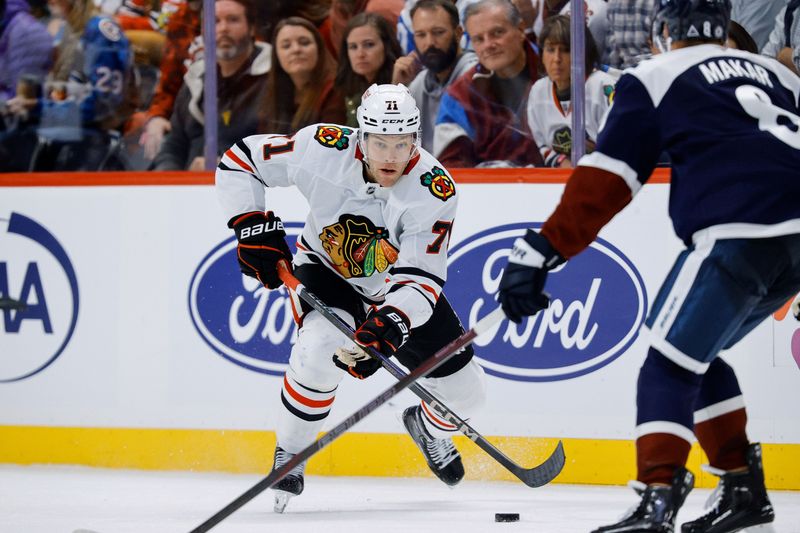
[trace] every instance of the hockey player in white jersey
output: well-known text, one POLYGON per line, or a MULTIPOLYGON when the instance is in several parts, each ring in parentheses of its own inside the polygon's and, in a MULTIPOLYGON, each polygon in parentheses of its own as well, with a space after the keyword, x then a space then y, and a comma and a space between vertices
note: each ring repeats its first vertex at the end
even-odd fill
MULTIPOLYGON (((357 112, 359 130, 331 124, 317 124, 300 129, 294 136, 258 135, 245 138, 225 152, 216 173, 216 190, 238 240, 238 255, 241 271, 273 289, 282 285, 275 268, 279 260, 292 260, 279 216, 280 206, 270 202, 269 187, 296 186, 309 202, 310 211, 293 257, 294 276, 356 329, 358 345, 374 347, 412 369, 464 331, 442 291, 446 278, 448 245, 458 199, 455 183, 440 163, 420 146, 420 113, 408 90, 402 85, 372 85, 364 94, 357 112)), ((273 469, 279 467, 315 439, 331 409, 338 385, 345 373, 363 380, 382 366, 342 335, 330 322, 303 302, 294 303, 300 329, 283 382, 273 469)), ((402 420, 434 473, 448 485, 456 485, 464 475, 463 464, 450 438, 458 429, 435 415, 424 402, 405 409, 402 420)), ((485 376, 469 347, 424 378, 424 386, 465 419, 483 404, 485 396, 485 376)), ((302 493, 304 463, 276 485, 276 512, 282 512, 290 496, 302 493)))
POLYGON ((685 466, 695 437, 709 459, 709 471, 721 479, 705 514, 681 525, 681 533, 730 533, 761 525, 764 532, 775 516, 767 493, 760 444, 749 441, 745 403, 734 369, 719 357, 720 350, 729 349, 800 291, 800 108, 800 78, 772 59, 723 47, 730 18, 730 0, 658 0, 655 5, 653 40, 662 53, 624 72, 616 86, 616 97, 600 129, 595 152, 583 157, 567 183, 559 205, 538 232, 531 230, 515 242, 500 283, 499 299, 508 317, 517 322, 547 306, 544 290, 548 272, 587 247, 606 223, 630 202, 650 176, 662 152, 667 151, 672 164, 669 212, 676 233, 685 244, 653 303, 646 321, 650 346, 638 376, 636 438, 638 504, 617 522, 597 529, 595 533, 674 532, 677 514, 693 485, 694 476, 685 466))

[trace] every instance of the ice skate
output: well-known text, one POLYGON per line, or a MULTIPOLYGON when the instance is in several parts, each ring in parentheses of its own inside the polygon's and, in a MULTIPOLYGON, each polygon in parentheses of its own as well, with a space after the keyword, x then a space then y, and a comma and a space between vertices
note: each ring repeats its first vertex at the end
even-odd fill
MULTIPOLYGON (((302 493, 304 486, 304 471, 305 463, 301 463, 295 467, 282 479, 275 485, 272 488, 274 492, 274 512, 279 513, 283 513, 290 499, 302 493)), ((273 467, 273 471, 287 463, 295 455, 285 451, 281 447, 276 447, 273 467)))
POLYGON ((421 407, 417 405, 406 409, 403 413, 402 419, 407 430, 425 457, 429 467, 437 477, 449 486, 455 486, 464 476, 464 468, 458 451, 450 438, 441 439, 432 437, 425 427, 422 417, 421 407))
POLYGON ((720 477, 719 483, 706 504, 707 512, 697 520, 682 524, 681 533, 731 533, 741 531, 765 533, 773 530, 771 525, 775 517, 773 509, 765 488, 760 444, 754 443, 749 446, 746 456, 748 470, 744 472, 727 472, 711 468, 705 468, 711 473, 720 477))
POLYGON ((676 516, 687 495, 692 489, 694 485, 694 474, 683 468, 679 468, 674 474, 671 486, 648 486, 638 483, 639 487, 633 487, 641 497, 641 501, 627 512, 617 523, 596 529, 591 533, 673 533, 676 516))

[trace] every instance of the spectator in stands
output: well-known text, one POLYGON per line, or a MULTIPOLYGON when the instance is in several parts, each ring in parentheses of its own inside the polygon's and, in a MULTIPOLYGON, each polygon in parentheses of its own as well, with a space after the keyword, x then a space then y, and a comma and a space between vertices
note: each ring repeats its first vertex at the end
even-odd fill
MULTIPOLYGON (((549 167, 571 168, 571 154, 573 138, 571 131, 571 64, 570 17, 559 15, 546 19, 540 35, 542 61, 547 77, 540 79, 534 84, 528 100, 527 115, 533 136, 540 149, 545 165, 549 167)), ((588 75, 585 84, 585 105, 586 153, 593 150, 602 118, 610 106, 616 80, 604 72, 595 69, 599 60, 599 54, 591 33, 586 31, 585 71, 588 75)))
POLYGON ((651 55, 651 48, 650 50, 652 18, 655 3, 651 0, 608 0, 607 19, 608 31, 605 54, 602 62, 616 69, 622 69, 634 66, 651 55))
MULTIPOLYGON (((256 3, 256 19, 258 23, 256 30, 257 39, 266 41, 272 44, 276 26, 281 20, 291 17, 298 17, 306 19, 314 25, 323 37, 323 41, 327 43, 330 39, 330 10, 331 0, 263 0, 256 3)), ((331 54, 336 55, 332 50, 331 54)))
MULTIPOLYGON (((133 83, 136 95, 134 116, 125 126, 125 132, 138 139, 145 122, 145 114, 151 103, 159 77, 159 71, 166 42, 165 30, 168 19, 181 5, 173 2, 178 0, 163 1, 160 6, 154 6, 154 0, 123 0, 122 4, 113 14, 114 19, 122 29, 129 41, 133 55, 133 83)), ((137 160, 134 168, 145 168, 149 162, 141 159, 141 150, 134 154, 137 160)), ((136 141, 132 139, 131 145, 135 145, 136 141)))
MULTIPOLYGON (((411 11, 419 0, 405 0, 405 5, 400 14, 397 24, 397 37, 404 55, 408 55, 416 49, 413 37, 413 24, 411 18, 411 11)), ((474 3, 479 0, 449 0, 456 8, 459 15, 459 20, 461 20, 461 15, 468 5, 474 3)), ((462 49, 467 49, 471 50, 471 46, 469 42, 469 37, 465 31, 460 42, 462 49)), ((539 2, 543 0, 511 0, 518 6, 533 2, 539 2)), ((534 12, 529 25, 526 18, 526 28, 531 27, 535 19, 537 14, 534 12)), ((520 9, 523 18, 529 14, 530 10, 524 11, 520 9)))
POLYGON ((159 29, 158 22, 158 12, 153 10, 151 0, 123 0, 118 9, 113 13, 113 17, 120 27, 125 31, 131 30, 148 31, 156 31, 159 29))
MULTIPOLYGON (((266 43, 255 42, 255 8, 253 0, 215 0, 217 56, 218 140, 219 149, 224 150, 242 138, 258 133, 258 106, 264 92, 271 63, 271 46, 266 43)), ((204 118, 202 110, 203 79, 206 62, 209 58, 193 62, 184 78, 184 83, 177 95, 171 121, 171 129, 153 163, 154 170, 201 170, 205 168, 204 149, 204 118)))
POLYGON ((261 132, 292 135, 302 127, 319 122, 342 124, 345 119, 344 104, 332 88, 336 69, 334 61, 325 47, 320 33, 312 23, 300 17, 290 17, 280 21, 276 26, 273 39, 272 66, 265 94, 261 132))
POLYGON ((4 8, 0 7, 0 103, 12 98, 17 94, 17 83, 22 75, 30 80, 37 80, 41 84, 50 68, 51 64, 53 42, 44 25, 33 17, 27 0, 1 0, 4 8))
POLYGON ((542 165, 541 156, 527 124, 525 108, 531 87, 538 77, 539 58, 525 35, 521 17, 515 6, 506 0, 482 0, 467 7, 464 16, 464 22, 480 62, 451 84, 441 102, 434 135, 434 155, 444 164, 453 167, 494 166, 499 164, 511 166, 542 165))
POLYGON ((202 51, 202 42, 200 38, 200 14, 202 4, 200 0, 187 0, 169 19, 166 30, 166 44, 161 63, 159 80, 145 118, 145 128, 138 143, 144 148, 144 157, 149 160, 153 159, 158 152, 166 134, 170 129, 170 120, 177 95, 183 82, 183 77, 191 63, 196 59, 195 55, 202 51))
POLYGON ((788 0, 731 0, 731 19, 741 25, 748 33, 754 41, 758 50, 761 50, 766 43, 775 24, 775 18, 786 4, 788 0))
MULTIPOLYGON (((588 28, 591 32, 598 50, 603 51, 605 46, 608 29, 608 13, 607 15, 608 4, 606 0, 582 0, 588 28)), ((550 18, 557 15, 571 15, 572 8, 570 0, 540 0, 542 4, 543 17, 542 22, 543 23, 550 18)), ((512 0, 518 7, 522 4, 529 3, 533 0, 512 0)), ((542 42, 539 37, 538 42, 542 42)))
POLYGON ((477 58, 473 52, 463 52, 459 45, 463 30, 459 23, 458 11, 451 0, 421 0, 410 10, 414 31, 415 50, 408 55, 398 58, 395 63, 392 83, 401 83, 407 85, 421 112, 422 129, 421 144, 428 152, 433 150, 434 129, 442 95, 448 86, 477 62, 477 58))
POLYGON ((800 74, 800 67, 796 63, 794 57, 796 55, 794 51, 796 43, 800 40, 796 34, 798 21, 800 14, 798 11, 800 7, 800 0, 789 0, 787 4, 783 7, 776 17, 774 29, 770 35, 767 43, 761 51, 762 55, 773 57, 796 74, 800 74), (794 34, 794 45, 793 42, 793 33, 794 34))
POLYGON ((346 112, 346 126, 357 127, 356 111, 363 93, 371 84, 391 84, 394 63, 401 54, 401 50, 394 34, 394 27, 381 16, 374 13, 361 13, 349 20, 345 30, 339 57, 338 71, 335 80, 335 85, 344 101, 346 112))
MULTIPOLYGON (((361 13, 374 13, 381 16, 389 23, 391 27, 395 28, 404 5, 404 0, 332 0, 330 14, 330 43, 325 44, 332 47, 332 51, 335 56, 339 54, 348 23, 353 17, 361 13)), ((397 37, 394 28, 391 33, 397 37)))
POLYGON ((758 48, 756 43, 752 37, 743 26, 736 22, 731 20, 728 27, 728 32, 726 44, 727 47, 742 50, 756 54, 758 54, 758 48))
MULTIPOLYGON (((95 15, 93 0, 50 0, 49 7, 54 16, 65 21, 57 27, 58 31, 55 63, 46 83, 46 91, 42 98, 33 99, 16 97, 8 102, 9 109, 15 113, 29 114, 38 121, 37 134, 40 142, 34 150, 29 150, 24 156, 36 156, 34 170, 96 170, 105 164, 119 129, 128 117, 127 104, 131 61, 128 41, 117 24, 107 17, 95 15)), ((15 156, 23 156, 23 151, 14 151, 15 156)))

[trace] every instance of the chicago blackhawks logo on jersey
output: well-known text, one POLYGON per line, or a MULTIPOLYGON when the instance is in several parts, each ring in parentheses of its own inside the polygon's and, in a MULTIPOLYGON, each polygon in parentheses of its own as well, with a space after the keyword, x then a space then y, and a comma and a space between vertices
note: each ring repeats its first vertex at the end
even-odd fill
POLYGON ((440 200, 445 201, 456 194, 455 186, 452 180, 441 167, 435 166, 430 172, 426 172, 419 177, 422 185, 427 187, 432 194, 440 200))
POLYGON ((335 148, 340 151, 348 148, 349 144, 349 140, 348 136, 353 133, 353 129, 339 127, 334 125, 322 125, 318 127, 314 138, 322 145, 329 148, 335 148))
POLYGON ((377 272, 383 272, 398 260, 398 250, 388 241, 389 233, 387 229, 382 227, 377 227, 366 217, 348 214, 339 216, 339 222, 325 227, 319 235, 323 248, 330 257, 338 272, 345 278, 359 277, 368 277, 377 272))

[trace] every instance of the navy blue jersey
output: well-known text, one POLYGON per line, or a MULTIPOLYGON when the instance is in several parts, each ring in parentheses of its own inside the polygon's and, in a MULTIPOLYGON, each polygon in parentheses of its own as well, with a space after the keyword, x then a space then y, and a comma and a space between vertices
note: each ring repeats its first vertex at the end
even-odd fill
POLYGON ((634 194, 650 176, 661 153, 667 152, 672 162, 671 192, 669 209, 676 233, 687 244, 701 237, 722 238, 768 236, 800 232, 800 114, 798 110, 799 78, 773 59, 708 44, 680 49, 657 56, 626 72, 617 83, 615 99, 598 137, 596 151, 581 160, 580 165, 604 170, 622 177, 634 194))
POLYGON ((80 115, 79 120, 85 125, 92 126, 104 121, 114 121, 124 118, 117 115, 124 101, 133 58, 128 39, 118 25, 112 19, 101 16, 95 16, 88 21, 81 37, 78 52, 71 58, 72 66, 69 77, 68 94, 65 100, 43 99, 42 104, 42 115, 51 117, 62 125, 71 125, 69 110, 73 110, 80 115))
POLYGON ((97 16, 90 19, 81 38, 83 56, 81 65, 71 73, 71 80, 84 84, 89 91, 81 103, 82 120, 87 123, 103 120, 114 114, 124 99, 126 86, 126 78, 132 59, 128 40, 117 24, 112 19, 97 16))

